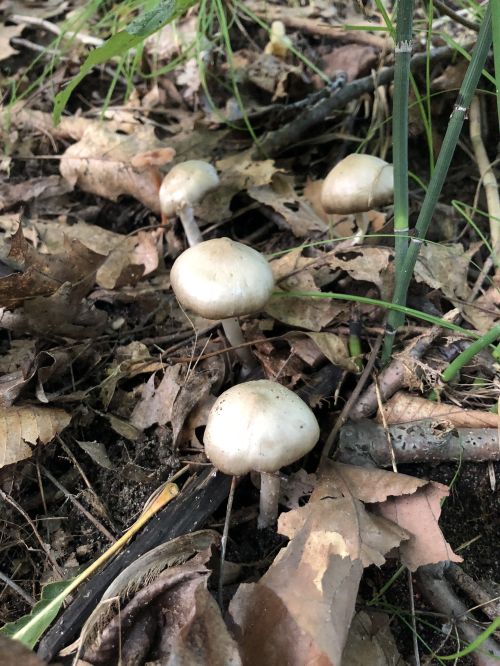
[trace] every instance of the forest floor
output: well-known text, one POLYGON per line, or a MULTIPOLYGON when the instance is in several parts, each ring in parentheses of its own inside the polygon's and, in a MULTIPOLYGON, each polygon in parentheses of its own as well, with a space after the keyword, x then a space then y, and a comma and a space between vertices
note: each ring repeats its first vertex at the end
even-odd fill
MULTIPOLYGON (((407 304, 412 311, 399 331, 391 360, 385 369, 377 359, 394 285, 394 230, 392 205, 369 210, 367 235, 360 243, 355 213, 326 214, 320 202, 321 185, 332 167, 352 152, 366 153, 393 162, 391 132, 393 41, 376 6, 317 1, 309 3, 202 3, 124 57, 94 68, 75 89, 57 127, 51 119, 55 94, 76 75, 90 49, 103 43, 115 19, 125 25, 134 3, 6 0, 0 3, 1 140, 5 149, 0 164, 0 618, 0 665, 50 663, 169 664, 443 664, 441 657, 464 650, 500 614, 498 350, 484 348, 448 384, 441 381, 442 370, 470 344, 469 332, 482 334, 500 321, 500 279, 488 254, 488 206, 470 132, 475 126, 497 174, 498 122, 492 83, 483 77, 478 105, 464 129, 411 283, 407 304), (169 286, 172 263, 187 246, 180 220, 161 216, 158 192, 162 177, 176 164, 196 158, 216 167, 221 184, 193 208, 204 239, 227 237, 256 249, 269 259, 278 290, 261 312, 241 318, 243 334, 258 364, 247 379, 270 379, 296 392, 314 412, 321 428, 320 443, 306 457, 282 470, 279 526, 258 530, 259 479, 241 476, 236 487, 219 608, 220 541, 231 479, 214 471, 204 455, 203 434, 215 398, 241 379, 240 362, 217 323, 182 309, 169 286), (149 498, 177 474, 178 493, 108 566, 103 566, 75 591, 38 647, 38 657, 19 656, 1 635, 15 635, 44 590, 58 591, 108 549, 139 518, 149 498), (286 35, 268 32, 272 21, 282 21, 286 35), (108 601, 85 625, 106 590, 108 601)), ((479 17, 472 6, 451 14, 436 3, 432 18, 418 4, 414 21, 414 74, 409 123, 410 229, 418 215, 466 66, 458 48, 469 52, 476 41, 479 17)), ((499 631, 457 664, 491 664, 500 657, 499 631)), ((29 632, 34 646, 44 631, 35 627, 29 632)))

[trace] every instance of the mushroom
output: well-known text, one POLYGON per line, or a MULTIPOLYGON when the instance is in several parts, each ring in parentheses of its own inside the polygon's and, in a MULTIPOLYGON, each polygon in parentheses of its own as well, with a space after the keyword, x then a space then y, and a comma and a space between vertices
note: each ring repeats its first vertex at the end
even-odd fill
POLYGON ((264 51, 265 54, 271 55, 284 60, 287 56, 289 50, 292 45, 290 38, 286 36, 286 27, 282 21, 277 20, 272 22, 269 36, 270 40, 267 44, 264 51))
POLYGON ((199 227, 194 218, 193 206, 200 202, 208 192, 216 188, 220 184, 216 169, 209 163, 199 160, 191 160, 175 165, 164 178, 159 191, 159 195, 161 212, 167 217, 179 216, 189 245, 193 246, 203 241, 199 227))
MULTIPOLYGON (((172 288, 181 305, 197 314, 212 320, 221 319, 224 332, 231 346, 238 347, 245 342, 237 317, 254 313, 262 309, 270 297, 274 288, 274 279, 270 266, 262 254, 247 246, 227 238, 219 238, 203 242, 188 249, 177 258, 172 267, 170 277, 172 288)), ((245 371, 250 371, 257 363, 247 347, 237 349, 238 355, 243 364, 245 371)))
POLYGON ((367 230, 369 223, 366 212, 376 207, 392 203, 394 189, 393 166, 378 157, 362 154, 351 154, 339 162, 328 174, 323 184, 321 192, 321 204, 327 213, 349 214, 354 213, 359 230, 356 236, 356 243, 362 242, 367 230))
POLYGON ((319 439, 320 431, 315 415, 302 399, 284 386, 268 380, 257 380, 236 385, 221 394, 210 411, 204 437, 206 455, 216 468, 229 475, 238 476, 254 471, 259 472, 261 477, 260 504, 258 527, 263 528, 271 525, 277 520, 280 479, 276 473, 282 467, 296 461, 312 449, 319 439))

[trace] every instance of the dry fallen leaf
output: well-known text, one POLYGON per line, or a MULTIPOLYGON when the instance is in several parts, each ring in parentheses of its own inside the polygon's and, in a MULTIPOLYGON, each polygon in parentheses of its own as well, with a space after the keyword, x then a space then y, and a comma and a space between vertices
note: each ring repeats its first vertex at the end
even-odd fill
POLYGON ((323 72, 332 78, 342 72, 346 72, 348 81, 352 81, 369 73, 376 65, 379 59, 379 55, 374 47, 368 45, 354 44, 349 44, 333 48, 327 55, 322 58, 322 68, 323 72))
POLYGON ((41 660, 33 651, 18 641, 3 635, 0 635, 0 666, 46 666, 46 662, 41 660))
POLYGON ((316 232, 324 234, 328 230, 328 226, 316 213, 305 197, 296 193, 292 184, 292 178, 278 172, 273 178, 271 184, 258 187, 252 187, 248 189, 248 193, 252 198, 269 207, 280 215, 296 237, 308 237, 316 232))
POLYGON ((62 157, 60 163, 60 172, 73 188, 76 184, 84 190, 115 201, 121 195, 126 194, 134 197, 156 213, 160 212, 158 192, 161 179, 158 167, 149 165, 139 168, 132 166, 132 160, 139 155, 152 151, 161 150, 163 157, 173 159, 176 151, 165 146, 156 138, 153 127, 148 125, 137 127, 132 134, 126 135, 113 132, 103 126, 86 130, 81 140, 68 148, 62 157))
POLYGON ((242 651, 244 663, 268 666, 286 663, 297 665, 313 663, 339 666, 354 608, 359 583, 364 566, 383 563, 385 554, 409 536, 404 531, 389 521, 379 521, 365 510, 361 502, 352 498, 336 499, 330 495, 331 481, 327 468, 307 505, 281 515, 278 530, 290 538, 290 542, 278 555, 270 568, 258 583, 240 586, 230 605, 230 613, 237 627, 236 636, 242 651))
POLYGON ((18 37, 24 29, 24 25, 18 25, 8 26, 2 25, 0 32, 0 61, 4 60, 13 54, 17 54, 17 50, 10 45, 10 40, 14 37, 18 37))
MULTIPOLYGON (((478 410, 464 409, 454 405, 439 403, 400 391, 384 404, 383 409, 386 421, 388 425, 406 423, 428 419, 436 420, 442 427, 447 426, 451 428, 497 428, 499 424, 499 416, 491 412, 478 410)), ((376 417, 378 422, 382 420, 380 414, 376 417)))
POLYGON ((71 422, 71 416, 61 409, 55 408, 28 406, 20 407, 0 407, 0 468, 27 458, 31 457, 34 447, 38 443, 47 444, 71 422))
POLYGON ((359 611, 353 619, 342 658, 342 666, 405 666, 406 662, 399 655, 396 644, 389 627, 390 616, 380 613, 370 613, 359 611))
POLYGON ((180 376, 182 367, 179 365, 174 365, 166 368, 162 379, 156 387, 156 375, 152 374, 148 381, 143 387, 141 398, 137 403, 130 418, 130 422, 137 428, 143 430, 155 424, 163 425, 170 421, 172 417, 172 409, 176 398, 181 388, 181 381, 180 376))
POLYGON ((411 536, 410 540, 400 546, 401 560, 411 571, 415 571, 419 566, 445 561, 462 562, 462 558, 454 553, 452 549, 445 539, 439 527, 438 522, 441 511, 441 500, 449 495, 448 487, 432 481, 424 487, 419 489, 412 495, 390 498, 376 507, 377 512, 388 519, 393 521, 406 530, 411 536))

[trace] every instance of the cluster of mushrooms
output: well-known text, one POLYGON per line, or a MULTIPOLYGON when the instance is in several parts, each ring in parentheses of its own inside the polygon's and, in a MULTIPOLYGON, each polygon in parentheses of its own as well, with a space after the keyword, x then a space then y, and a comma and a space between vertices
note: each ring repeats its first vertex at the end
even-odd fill
MULTIPOLYGON (((263 309, 274 289, 274 278, 268 262, 258 251, 228 238, 219 238, 203 242, 192 208, 219 184, 218 174, 212 165, 197 159, 175 165, 164 179, 159 192, 162 213, 168 217, 179 217, 190 247, 177 258, 171 270, 171 286, 182 307, 208 319, 221 321, 224 332, 231 346, 236 347, 243 371, 242 376, 247 376, 256 365, 255 359, 244 341, 238 317, 255 313, 263 309)), ((261 483, 258 528, 273 526, 277 518, 280 481, 277 471, 301 458, 315 446, 320 434, 318 423, 311 409, 294 393, 280 384, 267 380, 255 380, 237 384, 221 394, 211 409, 204 436, 205 454, 218 470, 236 477, 254 471, 260 473, 261 483)), ((361 236, 367 230, 366 211, 392 201, 393 167, 376 157, 353 154, 339 162, 327 176, 322 189, 322 204, 328 213, 355 213, 361 236)))

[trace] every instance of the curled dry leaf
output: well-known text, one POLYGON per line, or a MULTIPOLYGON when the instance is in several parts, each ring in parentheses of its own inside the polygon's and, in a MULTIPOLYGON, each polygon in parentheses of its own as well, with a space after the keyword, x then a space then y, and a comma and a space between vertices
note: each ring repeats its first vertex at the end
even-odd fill
POLYGON ((152 165, 144 155, 156 150, 165 159, 174 157, 175 151, 165 146, 155 137, 154 130, 151 126, 140 126, 130 135, 117 134, 103 126, 86 130, 80 141, 69 147, 61 158, 60 167, 61 174, 73 187, 77 185, 84 190, 115 201, 121 195, 127 194, 137 199, 153 211, 159 213, 160 209, 158 193, 161 177, 158 167, 152 165), (131 161, 142 155, 141 163, 147 162, 145 167, 134 167, 131 161))
MULTIPOLYGON (((387 424, 406 424, 413 421, 417 422, 425 419, 436 420, 442 428, 446 425, 450 428, 497 428, 499 424, 499 418, 497 414, 485 411, 464 409, 454 405, 439 403, 401 391, 399 391, 382 407, 387 424)), ((381 422, 382 418, 379 413, 376 421, 381 422)))
POLYGON ((415 571, 418 567, 443 561, 463 562, 462 558, 454 553, 451 547, 445 539, 439 527, 438 522, 441 511, 441 500, 449 495, 449 488, 442 484, 430 481, 425 487, 418 489, 413 495, 390 498, 377 506, 377 512, 388 519, 393 521, 406 530, 411 536, 410 540, 400 546, 401 560, 411 571, 415 571))
POLYGON ((60 433, 71 422, 71 416, 61 409, 44 407, 24 406, 0 408, 0 467, 31 457, 34 447, 37 443, 46 444, 52 440, 56 434, 60 433))
POLYGON ((328 467, 306 506, 283 514, 279 521, 279 531, 290 537, 290 542, 279 554, 259 583, 240 586, 230 605, 230 613, 237 627, 236 635, 242 651, 244 663, 258 663, 264 666, 287 663, 296 664, 317 663, 339 666, 354 608, 363 566, 384 563, 384 554, 409 537, 404 530, 389 521, 380 521, 365 511, 362 503, 352 497, 336 498, 331 495, 332 481, 328 467))
POLYGON ((13 308, 23 303, 24 299, 42 295, 47 296, 57 291, 63 283, 78 283, 85 284, 87 288, 82 293, 87 293, 93 285, 97 268, 101 265, 105 257, 91 250, 77 240, 71 241, 65 238, 64 245, 64 251, 58 254, 44 255, 39 252, 26 240, 20 225, 11 240, 9 259, 19 267, 20 272, 13 273, 0 279, 0 307, 13 308))

